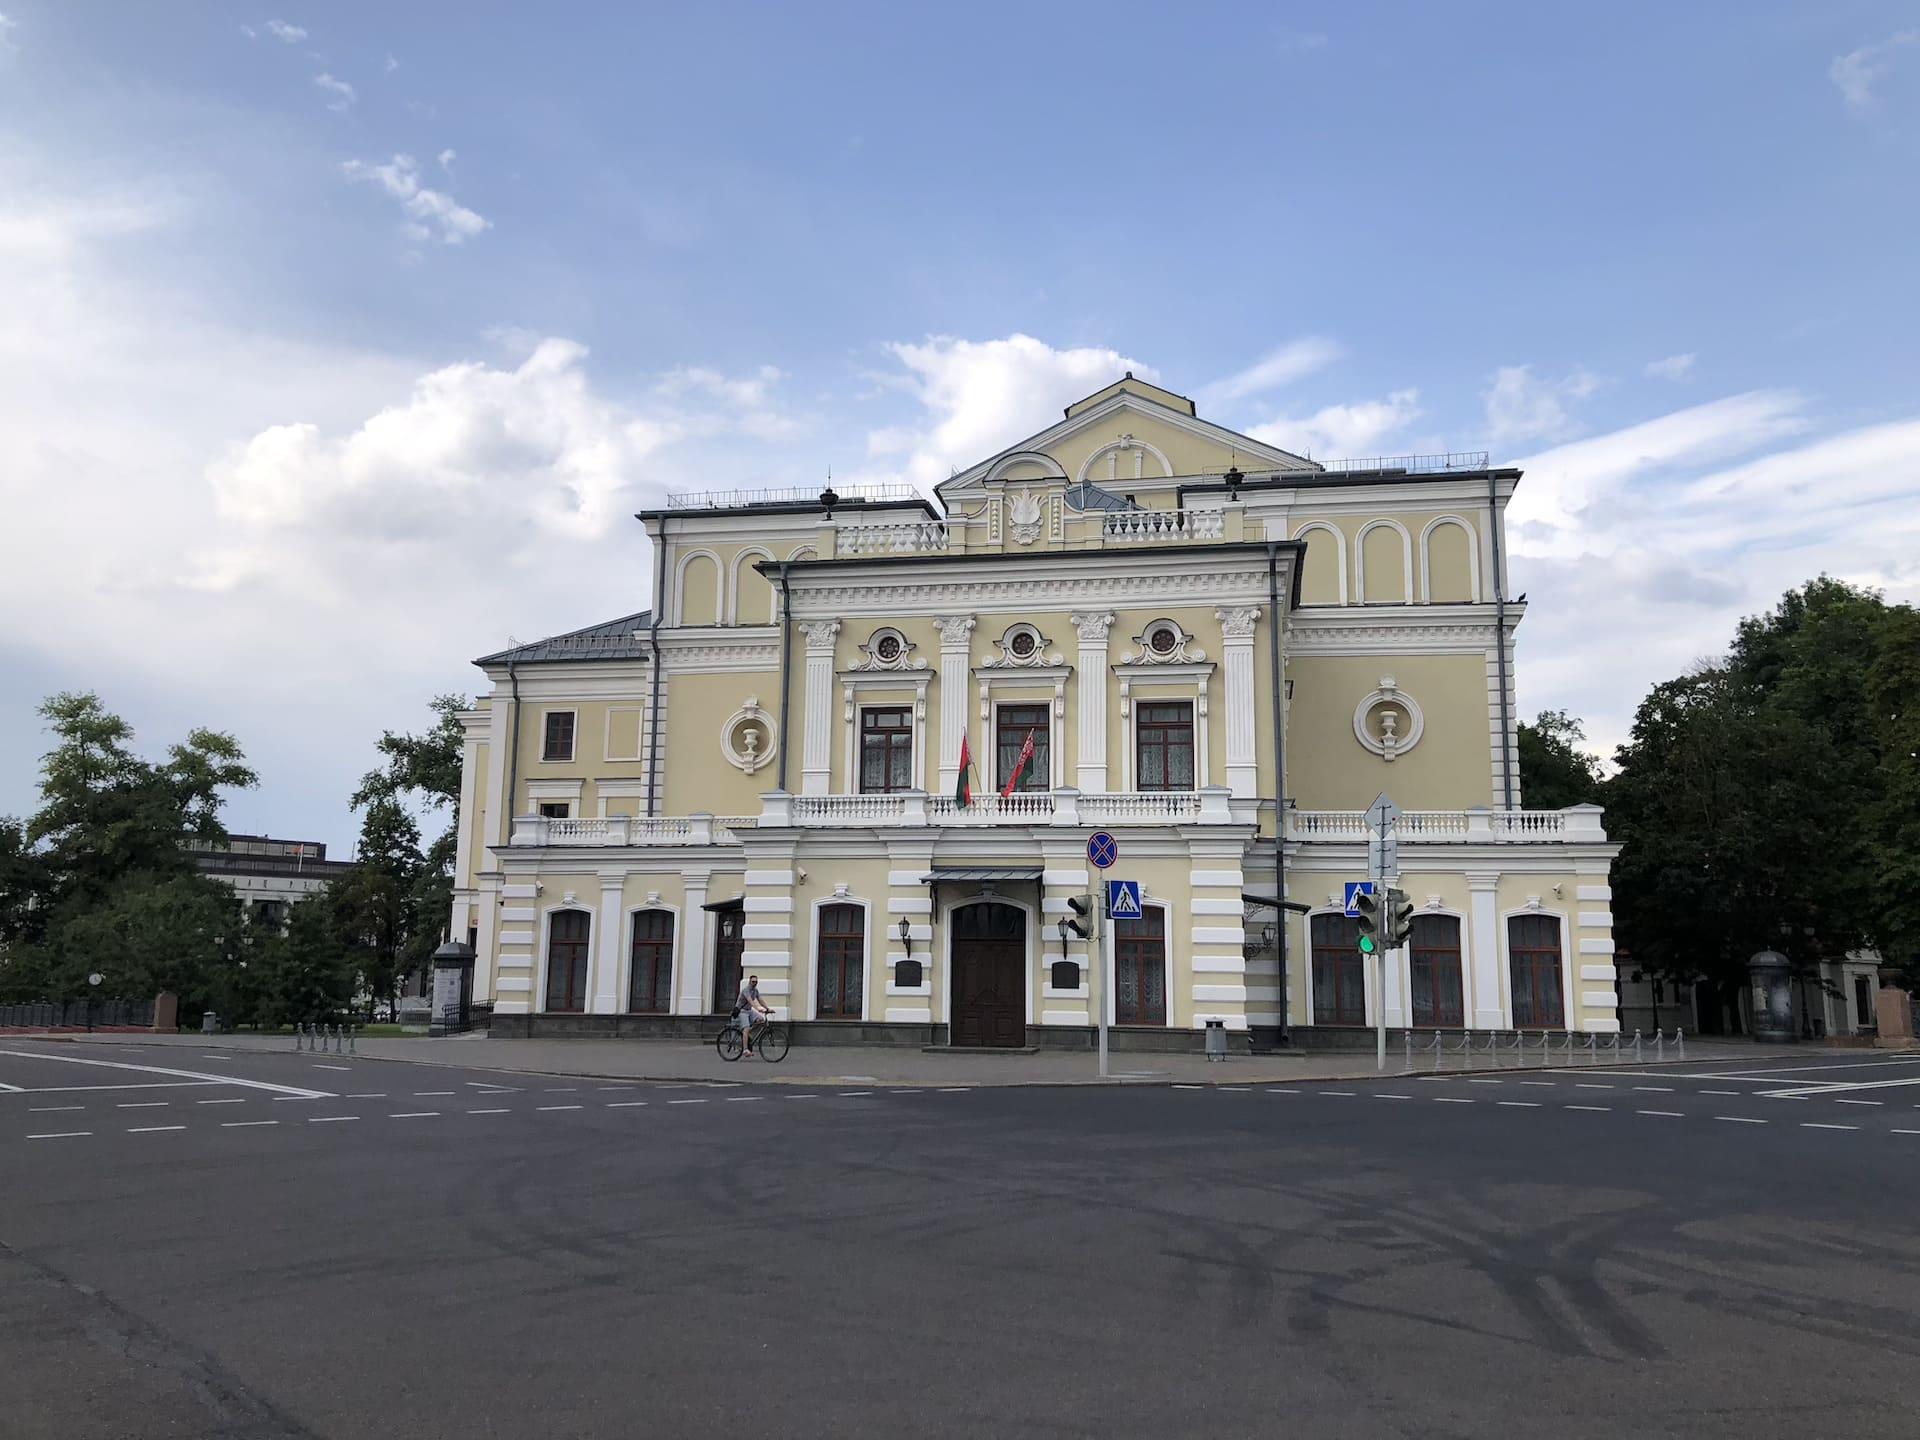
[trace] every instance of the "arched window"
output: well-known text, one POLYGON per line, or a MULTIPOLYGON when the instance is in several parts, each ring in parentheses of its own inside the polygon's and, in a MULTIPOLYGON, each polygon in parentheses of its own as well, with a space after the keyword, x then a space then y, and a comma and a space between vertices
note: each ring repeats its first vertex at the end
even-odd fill
POLYGON ((1456 917, 1422 913, 1413 917, 1410 938, 1410 972, 1413 1026, 1435 1028, 1458 1027, 1464 1024, 1460 923, 1456 917))
POLYGON ((1560 920, 1554 915, 1524 914, 1508 917, 1508 936, 1514 1028, 1556 1029, 1565 1027, 1560 920))
POLYGON ((1165 906, 1145 905, 1141 918, 1114 920, 1115 986, 1115 1023, 1126 1025, 1166 1025, 1166 979, 1165 906))
POLYGON ((591 916, 584 910, 559 910, 550 917, 545 1009, 551 1012, 582 1012, 586 1007, 590 944, 591 916))
POLYGON ((1358 950, 1358 919, 1339 913, 1321 913, 1310 918, 1313 1024, 1336 1026, 1360 1026, 1365 1024, 1364 972, 1362 958, 1358 950))
POLYGON ((862 1018, 865 938, 864 907, 851 904, 834 904, 821 907, 816 955, 817 989, 816 1017, 826 1019, 857 1019, 862 1018))
POLYGON ((674 915, 668 910, 651 909, 634 912, 629 989, 629 1012, 665 1014, 671 1012, 674 929, 674 915))

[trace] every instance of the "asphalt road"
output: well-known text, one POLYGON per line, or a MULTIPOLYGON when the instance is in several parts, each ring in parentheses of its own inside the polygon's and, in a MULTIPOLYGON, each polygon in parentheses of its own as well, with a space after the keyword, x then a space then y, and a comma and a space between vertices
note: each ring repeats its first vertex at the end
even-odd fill
POLYGON ((0 1435, 37 1437, 1194 1436, 1913 1436, 1920 1346, 1920 1058, 1756 1052, 1751 1065, 1195 1089, 733 1088, 502 1075, 361 1058, 0 1042, 0 1435))

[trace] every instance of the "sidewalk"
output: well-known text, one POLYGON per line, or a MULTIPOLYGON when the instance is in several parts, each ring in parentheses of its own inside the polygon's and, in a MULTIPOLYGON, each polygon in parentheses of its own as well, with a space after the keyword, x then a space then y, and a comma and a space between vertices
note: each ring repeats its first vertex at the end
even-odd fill
MULTIPOLYGON (((361 1039, 356 1056, 474 1069, 588 1078, 710 1083, 1019 1086, 1099 1085, 1096 1056, 1091 1052, 1010 1054, 865 1046, 794 1046, 779 1065, 746 1059, 723 1063, 710 1043, 648 1040, 494 1040, 484 1034, 451 1037, 361 1039)), ((1403 1054, 1389 1047, 1386 1070, 1376 1070, 1372 1051, 1251 1057, 1243 1053, 1210 1064, 1202 1054, 1113 1053, 1108 1083, 1244 1085, 1336 1081, 1432 1072, 1431 1055, 1414 1057, 1419 1069, 1407 1072, 1403 1054)), ((107 1034, 44 1037, 70 1043, 108 1046, 130 1042, 202 1051, 227 1049, 294 1055, 290 1036, 107 1034)), ((1686 1062, 1741 1062, 1758 1066, 1778 1058, 1778 1049, 1763 1050, 1747 1042, 1687 1042, 1686 1062)), ((1438 1074, 1493 1074, 1543 1068, 1535 1054, 1524 1067, 1505 1055, 1501 1065, 1482 1055, 1463 1066, 1455 1056, 1438 1074)), ((1594 1069, 1620 1068, 1634 1064, 1630 1057, 1599 1060, 1594 1069)), ((1648 1045, 1641 1066, 1680 1063, 1671 1053, 1658 1063, 1648 1045)), ((1586 1061, 1577 1054, 1571 1067, 1560 1057, 1548 1068, 1584 1068, 1586 1061)), ((1820 1054, 1812 1047, 1794 1047, 1796 1055, 1820 1054)))

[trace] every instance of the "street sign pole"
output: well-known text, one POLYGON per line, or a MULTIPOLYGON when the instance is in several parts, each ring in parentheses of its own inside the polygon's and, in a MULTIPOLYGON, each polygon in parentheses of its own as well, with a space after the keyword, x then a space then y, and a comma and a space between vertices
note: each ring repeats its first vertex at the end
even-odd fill
POLYGON ((1110 833, 1098 830, 1088 840, 1086 850, 1088 861, 1103 876, 1090 920, 1093 933, 1088 942, 1090 952, 1088 968, 1090 1000, 1096 1011, 1098 1059, 1098 1079, 1109 1079, 1109 1061, 1106 992, 1108 988, 1105 920, 1108 904, 1104 874, 1118 858, 1118 843, 1110 833))
POLYGON ((1108 987, 1105 912, 1107 907, 1104 895, 1095 906, 1094 937, 1095 948, 1094 963, 1090 970, 1097 969, 1101 978, 1094 998, 1097 1009, 1098 1056, 1098 1075, 1101 1080, 1109 1079, 1109 1050, 1106 993, 1108 987))
MULTIPOLYGON (((1370 875, 1376 894, 1386 896, 1390 872, 1397 870, 1397 839, 1393 827, 1401 812, 1398 807, 1383 791, 1365 814, 1373 834, 1369 847, 1370 875)), ((1386 1065, 1386 985, 1385 946, 1376 942, 1375 954, 1376 1066, 1378 1072, 1384 1072, 1386 1065)))

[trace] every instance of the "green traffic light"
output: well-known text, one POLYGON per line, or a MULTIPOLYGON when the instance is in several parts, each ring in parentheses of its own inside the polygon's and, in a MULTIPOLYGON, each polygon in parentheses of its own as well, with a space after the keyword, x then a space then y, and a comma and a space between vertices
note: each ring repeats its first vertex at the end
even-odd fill
POLYGON ((1373 937, 1364 935, 1359 938, 1358 947, 1361 953, 1369 955, 1375 953, 1376 946, 1373 937))

